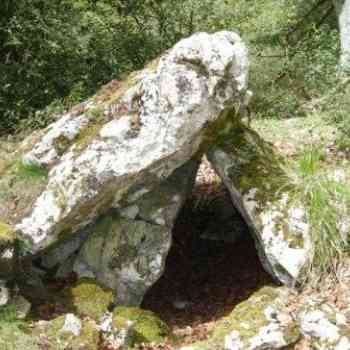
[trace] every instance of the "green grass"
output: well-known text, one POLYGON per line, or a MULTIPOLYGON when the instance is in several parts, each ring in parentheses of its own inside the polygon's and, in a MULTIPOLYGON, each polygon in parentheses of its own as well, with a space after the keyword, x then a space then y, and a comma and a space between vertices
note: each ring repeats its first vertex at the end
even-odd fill
POLYGON ((17 178, 22 179, 20 180, 27 179, 35 180, 39 181, 47 178, 48 176, 48 171, 45 169, 38 166, 32 165, 25 165, 20 161, 15 164, 15 171, 17 178))
POLYGON ((297 201, 302 202, 306 206, 308 218, 310 224, 311 236, 313 247, 313 258, 310 264, 308 276, 314 278, 322 278, 325 274, 336 273, 338 264, 349 250, 348 231, 346 224, 346 219, 350 213, 350 192, 346 183, 340 180, 336 180, 330 171, 329 167, 324 162, 325 158, 325 154, 318 149, 312 147, 303 152, 297 159, 292 162, 289 172, 296 186, 294 196, 297 201))

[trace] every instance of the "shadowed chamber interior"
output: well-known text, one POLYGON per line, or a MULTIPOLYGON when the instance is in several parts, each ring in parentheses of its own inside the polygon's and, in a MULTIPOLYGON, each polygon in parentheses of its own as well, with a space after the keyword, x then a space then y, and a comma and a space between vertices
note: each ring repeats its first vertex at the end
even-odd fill
POLYGON ((209 329, 211 322, 230 313, 235 305, 248 297, 255 291, 264 285, 272 283, 271 277, 265 272, 258 257, 254 242, 249 232, 247 225, 233 206, 228 191, 220 184, 215 184, 215 189, 210 189, 207 194, 202 192, 207 190, 214 184, 196 185, 192 194, 183 207, 178 217, 173 230, 173 243, 168 255, 163 275, 147 293, 141 307, 154 311, 172 327, 180 328, 189 326, 193 327, 208 324, 209 329))

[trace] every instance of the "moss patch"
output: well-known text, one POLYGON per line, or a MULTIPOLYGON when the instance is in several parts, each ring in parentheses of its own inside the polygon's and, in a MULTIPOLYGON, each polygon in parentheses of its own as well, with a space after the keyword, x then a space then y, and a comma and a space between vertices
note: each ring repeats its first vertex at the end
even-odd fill
POLYGON ((70 305, 79 315, 84 316, 88 316, 97 321, 105 314, 113 303, 114 299, 112 290, 99 286, 94 279, 83 278, 79 280, 76 284, 68 288, 63 292, 64 296, 71 305, 70 305))
POLYGON ((240 336, 243 341, 249 339, 257 334, 258 330, 263 327, 268 325, 268 321, 264 315, 264 311, 269 304, 272 304, 279 295, 273 287, 264 287, 255 293, 252 297, 236 306, 229 316, 218 323, 213 333, 213 339, 217 340, 218 339, 223 340, 225 336, 235 330, 239 332, 240 336), (242 326, 245 322, 249 327, 242 326))
MULTIPOLYGON (((234 308, 230 315, 219 321, 208 341, 197 343, 193 345, 194 349, 206 350, 213 349, 224 350, 225 337, 233 331, 238 331, 240 338, 244 345, 244 348, 248 348, 250 339, 257 335, 261 328, 267 326, 270 322, 266 319, 265 312, 266 308, 270 305, 276 305, 278 308, 278 299, 280 295, 276 288, 267 286, 262 288, 255 293, 247 300, 241 303, 234 308)), ((289 328, 285 330, 284 335, 285 340, 290 344, 295 343, 300 337, 300 333, 297 327, 292 323, 289 328)))
POLYGON ((33 334, 40 339, 45 339, 45 349, 52 350, 64 350, 68 349, 73 350, 98 350, 100 338, 99 331, 95 322, 91 320, 83 320, 79 336, 76 336, 69 332, 62 331, 65 321, 65 314, 49 322, 34 329, 33 334))
POLYGON ((132 307, 117 307, 113 312, 113 324, 116 329, 124 328, 127 320, 132 321, 133 323, 133 333, 131 341, 131 345, 133 346, 140 343, 160 343, 164 341, 170 334, 169 327, 152 312, 132 307))
POLYGON ((1 247, 1 246, 10 244, 11 243, 15 240, 15 232, 12 227, 0 221, 0 249, 1 247))

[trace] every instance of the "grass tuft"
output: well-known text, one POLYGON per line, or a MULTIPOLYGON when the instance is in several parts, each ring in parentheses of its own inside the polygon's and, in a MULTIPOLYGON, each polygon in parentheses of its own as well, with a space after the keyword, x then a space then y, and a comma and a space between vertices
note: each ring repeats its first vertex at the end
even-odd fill
POLYGON ((289 171, 296 186, 294 197, 296 201, 304 203, 307 210, 308 219, 310 223, 312 246, 313 244, 313 257, 310 263, 308 277, 314 279, 316 275, 318 280, 326 274, 333 273, 336 275, 338 265, 349 249, 348 232, 350 228, 350 222, 347 218, 350 213, 350 192, 346 185, 342 180, 330 175, 324 163, 325 158, 325 154, 319 150, 312 147, 303 152, 291 165, 289 171))
POLYGON ((28 179, 37 180, 46 179, 48 176, 48 171, 45 169, 38 166, 32 165, 26 165, 19 161, 15 166, 15 170, 16 174, 19 179, 28 179))

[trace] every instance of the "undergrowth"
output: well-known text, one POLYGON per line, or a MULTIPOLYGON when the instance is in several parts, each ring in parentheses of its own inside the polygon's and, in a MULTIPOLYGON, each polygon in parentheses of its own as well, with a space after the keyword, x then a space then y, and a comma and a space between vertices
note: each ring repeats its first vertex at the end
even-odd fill
POLYGON ((345 182, 345 172, 342 170, 335 170, 331 174, 324 164, 325 154, 317 148, 311 146, 311 148, 304 151, 297 159, 292 162, 289 172, 295 185, 294 199, 299 202, 304 203, 307 211, 308 220, 310 225, 310 234, 313 248, 312 257, 307 275, 310 281, 317 281, 327 274, 332 273, 336 274, 338 265, 349 250, 349 245, 348 232, 350 223, 348 219, 350 212, 350 191, 345 182))

